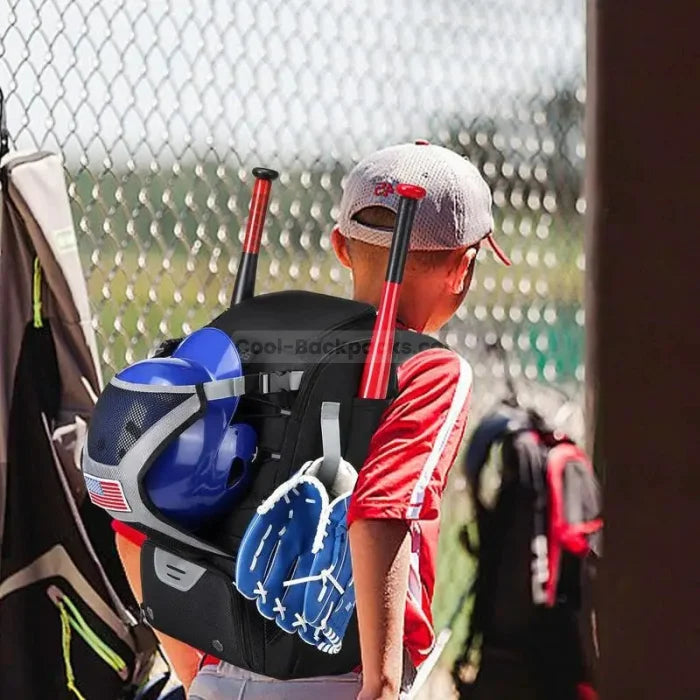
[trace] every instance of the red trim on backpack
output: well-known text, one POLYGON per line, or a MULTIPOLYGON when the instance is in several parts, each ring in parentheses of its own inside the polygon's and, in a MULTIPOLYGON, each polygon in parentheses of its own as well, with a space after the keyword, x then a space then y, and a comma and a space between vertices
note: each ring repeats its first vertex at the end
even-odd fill
POLYGON ((219 664, 220 660, 212 655, 206 654, 203 658, 200 664, 200 669, 206 666, 215 665, 219 664))
POLYGON ((599 697, 597 692, 590 684, 586 683, 579 683, 577 687, 577 700, 598 700, 599 697))
POLYGON ((583 557, 590 551, 586 536, 601 529, 603 524, 600 518, 576 524, 569 523, 566 519, 564 509, 563 476, 567 463, 575 461, 580 463, 593 474, 593 468, 586 454, 576 445, 569 443, 561 443, 550 450, 547 462, 547 478, 549 493, 549 526, 548 549, 549 576, 545 587, 547 595, 547 605, 551 607, 555 604, 562 550, 564 549, 579 557, 583 557))
POLYGON ((121 535, 134 544, 140 547, 147 538, 145 534, 139 531, 119 520, 112 520, 111 526, 113 531, 121 535))

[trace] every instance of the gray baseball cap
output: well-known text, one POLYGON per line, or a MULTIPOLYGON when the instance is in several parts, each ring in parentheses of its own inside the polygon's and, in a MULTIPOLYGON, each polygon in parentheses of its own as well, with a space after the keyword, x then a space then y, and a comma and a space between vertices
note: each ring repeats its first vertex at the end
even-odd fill
POLYGON ((374 153, 357 164, 349 174, 344 189, 338 222, 341 235, 383 247, 390 247, 392 231, 363 224, 356 220, 357 213, 368 207, 377 206, 385 207, 396 213, 399 199, 395 186, 401 183, 420 185, 426 189, 427 194, 418 207, 412 232, 410 249, 418 251, 445 250, 475 245, 485 239, 489 243, 498 257, 506 264, 511 263, 492 238, 494 224, 491 209, 492 200, 489 188, 477 169, 469 161, 448 149, 421 141, 388 147, 374 153))

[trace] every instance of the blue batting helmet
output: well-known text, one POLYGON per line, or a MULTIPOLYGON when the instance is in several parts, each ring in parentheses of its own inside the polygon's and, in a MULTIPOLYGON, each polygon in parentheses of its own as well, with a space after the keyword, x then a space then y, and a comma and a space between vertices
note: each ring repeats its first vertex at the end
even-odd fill
POLYGON ((94 502, 110 511, 115 517, 159 529, 153 522, 153 515, 193 531, 227 511, 246 491, 258 436, 248 424, 231 422, 236 411, 241 391, 234 381, 242 376, 242 365, 237 349, 227 334, 215 328, 202 328, 184 339, 170 357, 148 359, 134 364, 119 372, 105 389, 96 406, 89 429, 83 464, 89 495, 94 502))

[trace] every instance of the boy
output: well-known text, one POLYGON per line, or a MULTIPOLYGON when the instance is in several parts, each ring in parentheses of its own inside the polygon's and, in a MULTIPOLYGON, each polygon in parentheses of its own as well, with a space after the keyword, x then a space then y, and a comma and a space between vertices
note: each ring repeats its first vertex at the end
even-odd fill
MULTIPOLYGON (((361 469, 348 516, 362 658, 362 673, 333 677, 279 681, 206 659, 190 688, 190 697, 209 700, 229 698, 307 698, 313 693, 326 699, 393 700, 409 689, 416 669, 430 652, 434 642, 431 612, 438 538, 441 495, 464 432, 472 378, 469 364, 447 349, 429 349, 403 361, 398 357, 398 394, 385 413, 371 443, 368 457, 361 469)), ((508 262, 492 240, 491 196, 488 187, 472 164, 450 151, 423 141, 383 149, 358 164, 347 178, 338 225, 332 232, 332 243, 339 261, 353 272, 354 299, 375 305, 379 302, 398 199, 393 187, 402 181, 425 186, 428 195, 418 206, 397 314, 403 327, 425 332, 436 331, 447 322, 461 304, 469 288, 479 247, 485 239, 504 262, 508 262)), ((167 639, 163 642, 181 679, 188 686, 200 660, 192 649, 167 639)), ((119 533, 116 542, 131 581, 138 580, 138 546, 119 533)))

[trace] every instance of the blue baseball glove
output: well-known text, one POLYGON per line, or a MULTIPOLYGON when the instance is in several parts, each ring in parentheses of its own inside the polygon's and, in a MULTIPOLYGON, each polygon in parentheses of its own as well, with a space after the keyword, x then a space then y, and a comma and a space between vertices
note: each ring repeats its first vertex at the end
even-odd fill
POLYGON ((259 612, 289 633, 298 633, 303 640, 328 653, 338 653, 342 644, 342 638, 354 608, 354 593, 347 536, 347 507, 357 476, 351 465, 342 459, 331 484, 325 485, 318 477, 322 472, 322 458, 307 463, 289 480, 276 489, 261 505, 245 533, 238 553, 234 583, 241 594, 256 601, 259 612))
POLYGON ((337 497, 322 514, 313 547, 315 554, 305 592, 303 614, 304 618, 314 627, 321 630, 325 640, 320 643, 324 645, 323 651, 336 654, 340 649, 342 640, 355 608, 355 600, 347 524, 347 514, 350 500, 350 496, 337 497))

